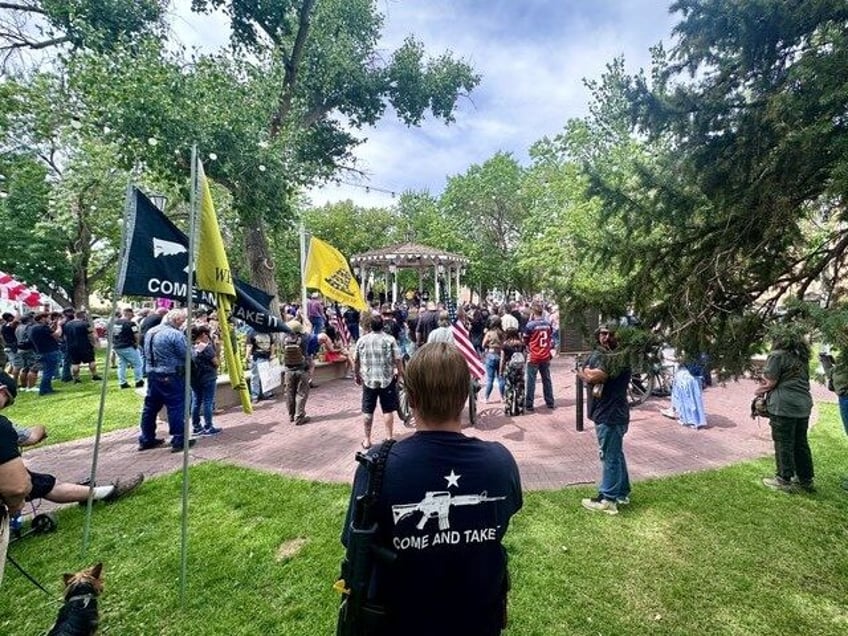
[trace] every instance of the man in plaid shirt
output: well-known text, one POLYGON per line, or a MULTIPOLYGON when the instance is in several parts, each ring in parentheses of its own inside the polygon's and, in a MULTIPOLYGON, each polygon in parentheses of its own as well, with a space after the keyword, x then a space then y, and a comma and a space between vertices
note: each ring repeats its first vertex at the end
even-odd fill
POLYGON ((371 447, 371 434, 374 414, 378 399, 383 413, 387 439, 391 439, 393 434, 393 414, 398 408, 397 380, 403 377, 403 367, 401 353, 397 342, 394 337, 383 332, 383 320, 381 315, 374 315, 371 322, 371 332, 357 340, 354 368, 356 384, 363 387, 362 402, 362 410, 364 417, 364 439, 361 446, 366 449, 371 447))

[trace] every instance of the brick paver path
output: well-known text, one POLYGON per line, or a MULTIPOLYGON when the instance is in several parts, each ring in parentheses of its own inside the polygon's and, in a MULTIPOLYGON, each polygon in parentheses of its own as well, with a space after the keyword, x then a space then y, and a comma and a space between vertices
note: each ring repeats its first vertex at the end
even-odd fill
MULTIPOLYGON (((221 460, 256 469, 325 482, 349 482, 355 468, 354 454, 362 437, 359 388, 351 380, 342 379, 325 382, 311 391, 307 407, 312 422, 298 428, 290 424, 282 400, 262 402, 251 416, 233 408, 214 420, 225 432, 213 438, 201 438, 190 452, 191 462, 221 460)), ((632 423, 625 444, 629 470, 634 480, 707 469, 773 453, 767 421, 750 419, 748 411, 755 384, 750 379, 711 387, 703 393, 709 425, 697 432, 660 415, 659 410, 668 406, 668 399, 654 397, 632 411, 632 423)), ((552 362, 556 410, 545 409, 539 382, 536 387, 536 413, 513 418, 504 415, 500 403, 486 405, 480 397, 478 425, 464 431, 483 439, 500 441, 512 451, 519 465, 525 490, 557 489, 573 484, 594 483, 600 474, 593 424, 586 419, 583 432, 576 432, 575 389, 572 358, 560 356, 552 362)), ((168 453, 168 447, 138 453, 135 429, 112 432, 102 437, 98 471, 98 483, 140 471, 150 476, 180 469, 183 455, 168 453)), ((83 440, 27 450, 25 459, 32 470, 53 473, 67 482, 82 479, 90 473, 92 440, 83 440)), ((814 399, 833 401, 832 394, 815 384, 814 399)), ((413 433, 395 420, 396 438, 413 433)), ((383 436, 379 411, 375 419, 375 441, 383 436)))

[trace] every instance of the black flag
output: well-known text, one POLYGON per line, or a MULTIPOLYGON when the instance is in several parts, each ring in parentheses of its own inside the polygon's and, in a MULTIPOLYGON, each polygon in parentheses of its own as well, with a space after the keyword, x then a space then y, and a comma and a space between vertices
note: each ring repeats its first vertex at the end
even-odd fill
MULTIPOLYGON (((181 301, 186 298, 189 238, 178 228, 138 188, 134 188, 127 216, 127 248, 120 268, 117 289, 119 295, 168 298, 181 301)), ((236 280, 237 297, 232 314, 260 332, 289 331, 284 322, 269 312, 268 305, 272 297, 242 281, 236 280)), ((194 288, 194 301, 215 308, 214 294, 194 288)))

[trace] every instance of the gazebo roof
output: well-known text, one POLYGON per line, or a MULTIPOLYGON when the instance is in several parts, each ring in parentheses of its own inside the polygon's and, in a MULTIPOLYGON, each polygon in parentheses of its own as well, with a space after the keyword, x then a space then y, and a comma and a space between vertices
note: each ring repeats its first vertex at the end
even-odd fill
POLYGON ((435 265, 466 265, 470 262, 466 257, 453 253, 414 243, 405 243, 392 246, 389 246, 363 253, 354 255, 349 259, 352 265, 379 266, 387 266, 392 264, 405 268, 429 267, 435 265))

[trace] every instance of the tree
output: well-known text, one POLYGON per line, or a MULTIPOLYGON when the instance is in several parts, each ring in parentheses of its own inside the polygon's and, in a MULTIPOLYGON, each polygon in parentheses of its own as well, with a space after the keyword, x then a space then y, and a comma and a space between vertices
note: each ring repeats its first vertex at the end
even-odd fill
POLYGON ((440 200, 446 227, 451 229, 452 242, 444 247, 463 254, 471 260, 467 280, 481 289, 482 295, 494 288, 505 290, 512 288, 528 291, 532 286, 531 278, 518 268, 515 256, 522 225, 527 214, 525 203, 520 193, 525 172, 511 154, 499 152, 481 165, 473 165, 462 175, 451 177, 440 200))
POLYGON ((268 236, 294 218, 293 197, 297 190, 352 166, 351 150, 359 141, 354 132, 377 122, 389 106, 409 125, 419 125, 427 111, 449 123, 459 96, 475 87, 479 79, 467 64, 454 60, 449 53, 427 60, 423 46, 412 38, 385 59, 377 48, 382 19, 371 0, 302 0, 260 4, 245 1, 195 0, 192 7, 201 12, 223 7, 232 20, 232 47, 227 53, 184 60, 151 41, 103 57, 91 55, 77 69, 77 82, 90 91, 85 105, 90 118, 109 122, 122 135, 125 162, 140 156, 163 173, 187 174, 189 146, 196 141, 207 159, 213 152, 216 160, 206 162, 207 176, 228 188, 243 231, 247 271, 255 284, 275 294, 276 268, 268 236), (159 142, 149 147, 148 138, 159 142))
POLYGON ((115 148, 102 139, 103 133, 91 134, 72 116, 74 99, 60 74, 39 73, 24 81, 6 83, 0 97, 0 108, 5 122, 3 143, 9 194, 0 212, 14 242, 32 238, 32 244, 21 244, 6 256, 15 262, 8 267, 44 290, 49 289, 57 301, 64 305, 87 306, 91 290, 106 287, 116 264, 120 234, 120 221, 127 176, 115 169, 115 148))
POLYGON ((845 204, 848 149, 848 92, 843 67, 848 58, 848 5, 828 0, 807 2, 678 0, 670 8, 683 16, 674 30, 679 42, 669 54, 656 48, 653 74, 618 78, 617 94, 624 93, 633 116, 634 133, 649 144, 649 158, 636 164, 630 181, 617 183, 594 162, 586 161, 595 194, 630 231, 628 242, 615 258, 619 265, 630 270, 629 296, 654 321, 674 328, 687 350, 710 350, 730 369, 742 369, 768 318, 788 295, 801 298, 833 272, 843 271, 848 241, 845 204))
POLYGON ((154 33, 161 21, 169 3, 164 0, 135 0, 131 2, 124 0, 17 0, 10 2, 0 2, 0 8, 3 12, 0 16, 0 67, 5 68, 17 54, 19 62, 24 62, 23 54, 58 47, 74 49, 88 48, 103 51, 111 50, 117 42, 148 33, 154 33))

